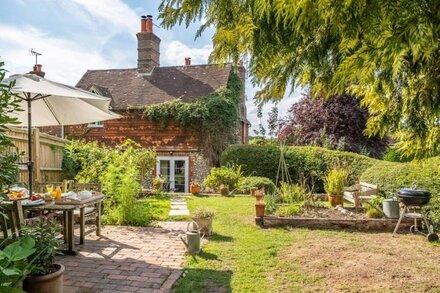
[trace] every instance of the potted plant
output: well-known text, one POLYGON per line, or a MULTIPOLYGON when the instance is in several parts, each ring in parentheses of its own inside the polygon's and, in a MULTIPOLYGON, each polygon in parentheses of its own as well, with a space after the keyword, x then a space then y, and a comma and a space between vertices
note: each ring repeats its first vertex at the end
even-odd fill
POLYGON ((20 289, 22 285, 22 281, 31 271, 33 260, 31 257, 36 251, 35 246, 35 240, 30 237, 25 237, 19 239, 16 241, 5 246, 4 249, 0 250, 0 292, 24 292, 20 289))
POLYGON ((196 195, 200 193, 201 189, 201 185, 196 182, 191 182, 190 187, 190 192, 194 195, 196 195))
POLYGON ((209 208, 203 207, 199 207, 194 211, 193 216, 193 220, 198 224, 200 229, 202 233, 209 236, 212 235, 212 220, 215 215, 215 211, 209 208))
POLYGON ((159 193, 163 191, 163 185, 165 181, 161 176, 156 176, 153 180, 153 188, 155 193, 159 193))
POLYGON ((63 293, 63 274, 65 269, 63 265, 54 263, 54 259, 57 253, 57 249, 61 247, 63 241, 56 237, 59 232, 58 226, 52 217, 41 217, 22 229, 22 235, 32 237, 35 241, 35 252, 29 257, 34 260, 30 275, 23 280, 23 289, 29 293, 45 293, 49 292, 54 293, 63 293))
POLYGON ((334 167, 328 174, 325 178, 324 186, 328 196, 328 200, 331 206, 335 207, 338 205, 343 205, 343 196, 344 188, 347 182, 348 177, 348 173, 345 169, 338 167, 334 167))
POLYGON ((222 184, 221 184, 219 188, 220 190, 220 194, 223 196, 229 196, 229 186, 222 184))

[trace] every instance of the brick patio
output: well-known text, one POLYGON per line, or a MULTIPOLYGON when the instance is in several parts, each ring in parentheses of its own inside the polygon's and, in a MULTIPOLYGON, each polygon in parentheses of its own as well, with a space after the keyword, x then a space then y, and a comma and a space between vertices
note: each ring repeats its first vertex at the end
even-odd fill
POLYGON ((64 292, 168 292, 181 275, 185 254, 184 246, 177 236, 184 227, 185 223, 173 222, 165 222, 160 224, 161 228, 151 228, 108 226, 103 227, 101 237, 97 237, 92 233, 87 235, 85 245, 77 246, 80 253, 76 256, 61 256, 57 258, 57 262, 62 263, 66 268, 64 279, 64 292))

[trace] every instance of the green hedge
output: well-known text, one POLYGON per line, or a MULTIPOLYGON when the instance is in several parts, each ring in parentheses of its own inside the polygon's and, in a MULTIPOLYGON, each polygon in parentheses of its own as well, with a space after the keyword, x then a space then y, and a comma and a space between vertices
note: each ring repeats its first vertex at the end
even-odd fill
MULTIPOLYGON (((333 166, 337 164, 341 164, 346 165, 349 171, 349 178, 350 184, 356 182, 364 171, 375 164, 380 161, 365 156, 353 153, 340 151, 330 150, 318 147, 299 147, 293 146, 287 148, 285 155, 286 162, 288 166, 289 173, 294 183, 299 183, 301 177, 304 177, 309 185, 314 184, 314 188, 316 192, 323 192, 323 185, 324 177, 333 166)), ((244 145, 233 145, 226 149, 222 155, 221 160, 221 165, 235 164, 242 165, 242 170, 245 176, 260 176, 269 178, 275 183, 280 157, 280 148, 272 146, 244 145)))

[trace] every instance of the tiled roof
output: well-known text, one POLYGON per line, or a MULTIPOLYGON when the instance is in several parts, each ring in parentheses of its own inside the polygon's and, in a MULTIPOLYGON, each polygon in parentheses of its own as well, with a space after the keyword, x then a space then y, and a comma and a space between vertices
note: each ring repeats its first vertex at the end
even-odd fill
POLYGON ((112 108, 116 110, 126 109, 129 107, 133 107, 164 102, 180 98, 185 102, 189 102, 197 98, 208 95, 220 87, 226 85, 228 80, 231 68, 231 64, 227 64, 222 67, 215 65, 199 65, 183 66, 155 67, 151 74, 139 74, 136 68, 130 69, 88 70, 77 84, 77 87, 88 90, 94 85, 102 94, 112 98, 112 108))

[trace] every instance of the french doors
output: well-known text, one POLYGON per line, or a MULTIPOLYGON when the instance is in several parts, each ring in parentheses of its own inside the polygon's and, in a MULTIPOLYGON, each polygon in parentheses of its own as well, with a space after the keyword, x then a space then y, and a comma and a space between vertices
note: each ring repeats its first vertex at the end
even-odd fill
POLYGON ((189 179, 189 172, 188 157, 174 156, 158 156, 157 159, 156 175, 159 176, 160 175, 165 181, 164 186, 166 191, 173 192, 183 192, 188 193, 189 179))

